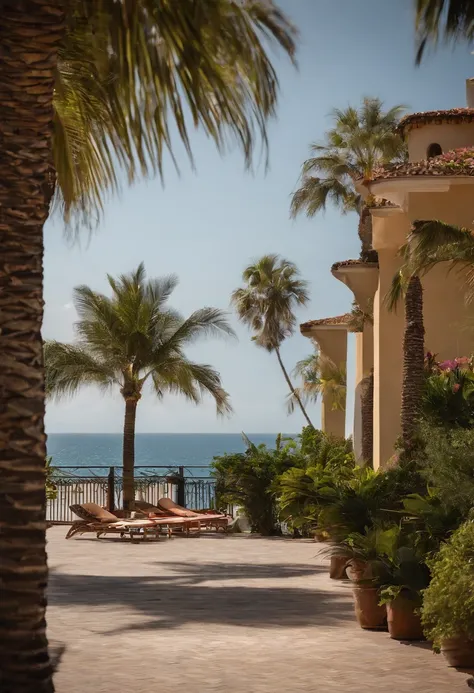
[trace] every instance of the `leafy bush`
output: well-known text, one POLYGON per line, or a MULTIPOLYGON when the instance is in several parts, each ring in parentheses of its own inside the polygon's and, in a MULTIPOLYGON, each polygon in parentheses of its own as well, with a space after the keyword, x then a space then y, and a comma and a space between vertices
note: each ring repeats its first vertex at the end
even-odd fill
POLYGON ((424 474, 429 484, 436 489, 436 494, 446 506, 457 510, 462 518, 466 518, 470 510, 474 505, 474 430, 458 429, 448 430, 424 426, 421 431, 424 444, 424 454, 421 462, 424 474))
POLYGON ((349 480, 354 475, 355 461, 350 441, 331 437, 308 427, 304 429, 300 439, 299 456, 299 466, 293 466, 281 474, 274 484, 274 490, 279 500, 282 517, 294 527, 307 531, 316 525, 321 508, 335 498, 335 489, 344 479, 349 480))
POLYGON ((355 463, 350 441, 330 437, 311 427, 306 427, 296 439, 284 439, 278 435, 274 450, 262 445, 256 446, 244 436, 247 446, 247 452, 216 457, 212 463, 213 473, 216 479, 216 491, 219 507, 235 503, 243 508, 250 522, 253 531, 266 535, 279 533, 282 518, 294 527, 302 527, 307 523, 305 505, 311 503, 311 499, 307 499, 305 489, 314 484, 313 474, 327 474, 328 483, 337 470, 346 470, 350 475, 355 463), (293 522, 293 502, 296 515, 299 521, 293 522))
POLYGON ((463 637, 474 640, 474 522, 470 520, 461 525, 446 543, 441 546, 439 553, 428 563, 432 573, 432 581, 423 594, 422 621, 427 638, 432 640, 435 648, 439 648, 443 640, 458 637, 463 637))
POLYGON ((246 453, 227 454, 214 458, 212 465, 213 475, 216 479, 216 499, 218 507, 222 508, 230 504, 236 504, 242 508, 247 516, 253 532, 257 532, 265 536, 279 534, 281 530, 278 515, 278 507, 273 491, 273 485, 277 477, 286 469, 301 460, 296 443, 291 440, 285 442, 278 436, 275 449, 269 449, 263 444, 256 446, 246 437, 243 437, 247 445, 246 453))

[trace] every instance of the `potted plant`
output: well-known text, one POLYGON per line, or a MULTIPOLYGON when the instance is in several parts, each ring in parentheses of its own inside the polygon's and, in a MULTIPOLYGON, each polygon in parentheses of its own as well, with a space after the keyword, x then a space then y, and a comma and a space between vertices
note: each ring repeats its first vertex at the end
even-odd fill
POLYGON ((388 630, 391 638, 399 640, 420 640, 424 639, 419 610, 421 606, 421 592, 428 586, 430 578, 429 570, 426 564, 417 554, 412 546, 400 546, 390 555, 386 555, 383 559, 385 567, 385 575, 380 592, 380 605, 386 605, 388 630))
POLYGON ((443 653, 450 666, 470 668, 474 667, 474 520, 468 520, 455 531, 447 542, 442 545, 439 552, 428 564, 431 570, 432 578, 430 585, 424 592, 421 612, 422 622, 425 634, 433 643, 434 649, 443 653))

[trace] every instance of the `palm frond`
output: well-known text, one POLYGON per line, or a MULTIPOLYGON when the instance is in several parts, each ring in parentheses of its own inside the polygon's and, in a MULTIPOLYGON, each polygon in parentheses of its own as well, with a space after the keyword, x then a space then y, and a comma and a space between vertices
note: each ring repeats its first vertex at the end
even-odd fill
POLYGON ((231 414, 232 410, 228 393, 223 389, 220 374, 208 365, 194 363, 182 357, 167 358, 166 361, 157 364, 151 375, 155 392, 161 398, 166 391, 174 394, 183 396, 190 401, 196 404, 200 404, 204 395, 210 395, 215 401, 217 414, 221 416, 231 414))
POLYGON ((399 303, 405 295, 408 284, 409 278, 401 269, 394 276, 389 290, 384 298, 384 302, 387 308, 391 312, 396 312, 399 303))
POLYGON ((454 42, 460 39, 470 42, 474 36, 474 6, 471 0, 416 0, 416 12, 415 27, 417 35, 417 50, 416 61, 418 65, 421 61, 427 46, 431 43, 435 48, 441 38, 448 42, 454 42))
POLYGON ((70 0, 68 33, 60 54, 55 101, 55 164, 57 173, 56 206, 62 210, 66 220, 76 225, 96 221, 108 196, 118 191, 121 177, 131 183, 141 176, 163 175, 163 161, 166 151, 174 161, 174 145, 171 133, 174 128, 192 160, 190 133, 192 128, 201 128, 212 138, 221 152, 235 142, 243 151, 246 162, 249 166, 258 142, 267 150, 267 120, 274 116, 278 95, 278 78, 269 57, 270 49, 279 48, 294 61, 296 30, 271 0, 236 3, 225 0, 181 0, 177 3, 148 0, 70 0))
POLYGON ((45 379, 46 395, 51 398, 75 395, 80 388, 86 385, 94 385, 107 392, 112 386, 119 383, 113 363, 104 362, 98 359, 83 347, 69 344, 65 344, 55 341, 46 341, 44 345, 45 379))
MULTIPOLYGON (((294 376, 299 377, 302 382, 301 387, 295 388, 295 391, 304 404, 317 401, 320 396, 332 400, 332 408, 343 410, 345 406, 347 386, 346 370, 344 364, 338 366, 330 359, 316 351, 304 359, 298 361, 293 371, 294 376)), ((287 413, 292 413, 298 401, 294 394, 290 393, 287 398, 287 413)))
POLYGON ((385 112, 383 103, 380 99, 365 97, 359 109, 351 106, 346 109, 334 109, 331 115, 334 127, 327 131, 323 142, 311 144, 311 152, 313 156, 304 162, 301 169, 300 186, 292 196, 291 207, 291 216, 295 217, 303 211, 310 217, 325 209, 329 201, 343 211, 360 211, 360 198, 355 189, 355 181, 359 178, 370 178, 375 168, 389 163, 407 159, 406 145, 395 130, 397 124, 406 106, 397 105, 385 112))

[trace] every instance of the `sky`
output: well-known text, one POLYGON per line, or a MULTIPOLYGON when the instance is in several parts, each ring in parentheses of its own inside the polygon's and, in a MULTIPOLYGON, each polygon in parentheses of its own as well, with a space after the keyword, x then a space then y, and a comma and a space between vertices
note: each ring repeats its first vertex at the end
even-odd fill
MULTIPOLYGON (((363 96, 379 96, 388 107, 405 103, 409 112, 465 106, 465 79, 474 75, 474 58, 468 46, 443 47, 427 55, 421 68, 414 65, 413 0, 276 0, 300 30, 297 71, 284 57, 275 57, 281 88, 277 118, 269 124, 270 168, 266 174, 263 165, 251 173, 245 171, 242 153, 236 149, 221 157, 202 132, 193 133, 192 146, 198 170, 193 171, 178 144, 176 150, 181 171, 179 176, 170 165, 165 172, 165 185, 153 179, 135 185, 107 204, 102 222, 90 239, 85 232, 73 246, 64 236, 61 219, 50 220, 45 230, 45 313, 43 337, 72 342, 76 315, 71 302, 73 287, 84 283, 99 291, 107 291, 105 275, 132 271, 143 259, 149 277, 176 273, 181 280, 169 303, 185 315, 203 306, 215 306, 230 312, 229 295, 240 284, 243 267, 265 253, 277 253, 297 264, 303 277, 310 282, 311 302, 297 313, 298 322, 341 314, 350 309, 352 294, 329 273, 333 262, 359 256, 357 217, 330 209, 315 218, 289 219, 290 194, 296 189, 301 165, 308 154, 310 143, 322 139, 331 122, 328 115, 333 108, 359 104, 363 96)), ((190 358, 211 364, 220 371, 225 389, 230 393, 234 412, 230 418, 218 419, 211 398, 196 406, 171 395, 159 403, 151 393, 143 397, 138 407, 137 432, 297 432, 304 422, 298 411, 288 418, 285 407, 286 386, 275 356, 255 347, 248 332, 231 313, 230 319, 239 341, 204 341, 188 351, 190 358)), ((71 399, 47 404, 47 432, 121 432, 124 404, 119 393, 104 396, 90 387, 71 399)), ((311 353, 311 343, 298 332, 282 346, 282 358, 290 371, 298 360, 311 353)), ((351 387, 354 377, 353 339, 349 337, 348 372, 348 412, 353 406, 351 387)), ((320 421, 320 404, 312 404, 308 410, 316 426, 320 421)))

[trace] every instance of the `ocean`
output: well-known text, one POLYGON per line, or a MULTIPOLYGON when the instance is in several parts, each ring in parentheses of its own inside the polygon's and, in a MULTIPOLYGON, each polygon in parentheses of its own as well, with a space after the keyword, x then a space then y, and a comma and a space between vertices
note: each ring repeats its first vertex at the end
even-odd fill
MULTIPOLYGON (((136 434, 135 466, 162 466, 168 468, 185 467, 187 476, 207 476, 209 465, 213 457, 227 453, 244 452, 246 446, 240 434, 169 434, 136 434)), ((54 467, 99 467, 122 466, 122 434, 48 434, 47 448, 54 467)), ((248 436, 254 444, 264 443, 270 447, 274 447, 277 434, 252 434, 248 436)))

